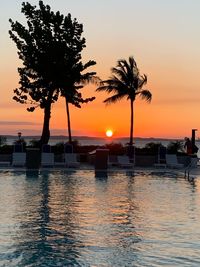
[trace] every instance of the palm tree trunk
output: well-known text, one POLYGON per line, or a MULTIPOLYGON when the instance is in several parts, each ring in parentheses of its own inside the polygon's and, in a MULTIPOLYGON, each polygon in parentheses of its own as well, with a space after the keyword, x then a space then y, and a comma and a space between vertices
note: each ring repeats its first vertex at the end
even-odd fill
POLYGON ((131 117, 130 126, 131 124, 130 129, 130 142, 129 143, 132 148, 133 145, 133 127, 134 117, 133 102, 135 101, 131 100, 131 117))
POLYGON ((66 98, 65 97, 66 102, 66 106, 67 118, 68 131, 68 135, 69 143, 71 144, 72 143, 71 128, 70 119, 69 104, 66 98))
POLYGON ((131 118, 130 125, 131 123, 130 132, 130 138, 128 150, 128 155, 130 159, 131 160, 129 161, 134 163, 134 154, 133 139, 133 127, 134 117, 133 104, 134 100, 131 100, 131 118))

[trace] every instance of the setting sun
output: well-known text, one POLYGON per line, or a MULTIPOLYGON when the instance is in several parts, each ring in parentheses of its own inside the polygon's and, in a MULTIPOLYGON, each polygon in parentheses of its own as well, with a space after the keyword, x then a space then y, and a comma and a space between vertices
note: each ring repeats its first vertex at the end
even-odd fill
POLYGON ((112 137, 113 135, 113 131, 109 129, 107 130, 106 131, 106 136, 108 137, 112 137))

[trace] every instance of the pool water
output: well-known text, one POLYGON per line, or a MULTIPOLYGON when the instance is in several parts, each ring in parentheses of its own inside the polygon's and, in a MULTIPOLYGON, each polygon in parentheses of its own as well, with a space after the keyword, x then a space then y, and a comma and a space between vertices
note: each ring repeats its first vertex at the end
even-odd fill
POLYGON ((36 174, 32 173, 4 171, 0 172, 0 266, 10 267, 63 266, 148 266, 200 266, 200 185, 197 178, 192 183, 180 175, 145 172, 141 173, 111 172, 105 177, 95 177, 93 171, 79 171, 72 172, 55 171, 36 174))

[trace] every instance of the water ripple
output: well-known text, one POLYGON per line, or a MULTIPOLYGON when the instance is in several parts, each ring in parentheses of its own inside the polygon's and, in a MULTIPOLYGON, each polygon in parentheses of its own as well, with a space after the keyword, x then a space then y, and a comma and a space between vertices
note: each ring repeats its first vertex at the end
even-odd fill
POLYGON ((23 172, 2 172, 0 178, 0 266, 10 267, 65 266, 160 266, 200 266, 200 231, 199 227, 200 213, 200 184, 197 178, 192 185, 180 176, 170 173, 162 174, 146 172, 132 175, 121 172, 111 173, 104 179, 95 177, 94 173, 90 171, 54 172, 42 172, 36 176, 27 174, 23 172))

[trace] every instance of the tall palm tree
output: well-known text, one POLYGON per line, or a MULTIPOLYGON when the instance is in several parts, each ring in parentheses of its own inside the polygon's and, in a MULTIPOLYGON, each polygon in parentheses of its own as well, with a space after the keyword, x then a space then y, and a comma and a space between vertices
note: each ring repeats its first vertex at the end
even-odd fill
POLYGON ((112 75, 108 80, 102 81, 101 85, 95 91, 105 91, 108 93, 112 93, 114 94, 103 101, 107 104, 115 103, 120 100, 124 98, 130 101, 131 112, 130 129, 130 138, 129 145, 132 146, 133 144, 133 134, 134 112, 133 105, 136 98, 138 96, 150 103, 152 96, 151 91, 142 89, 147 82, 147 75, 140 75, 136 62, 132 56, 128 58, 128 62, 124 59, 118 60, 117 65, 111 69, 112 75))
POLYGON ((68 137, 68 143, 72 143, 71 125, 70 112, 70 104, 78 108, 81 108, 81 104, 87 103, 92 101, 96 98, 95 97, 83 98, 81 93, 80 90, 86 85, 90 83, 100 84, 99 83, 100 79, 96 76, 96 72, 85 72, 88 67, 95 66, 96 62, 91 60, 84 64, 80 61, 78 59, 78 62, 76 62, 69 68, 68 79, 64 86, 61 90, 61 96, 65 97, 66 111, 67 115, 68 137))

